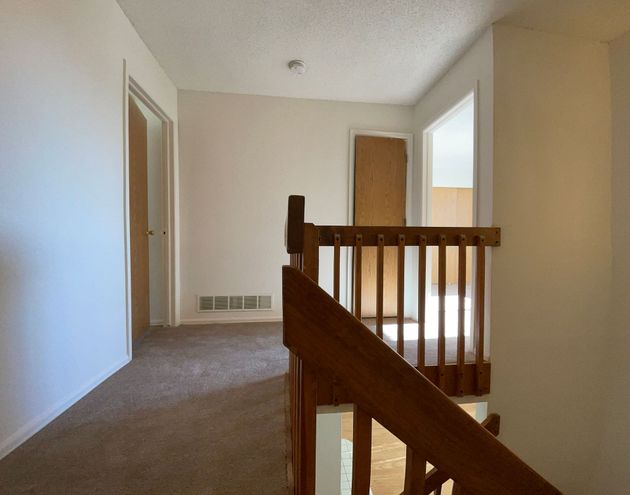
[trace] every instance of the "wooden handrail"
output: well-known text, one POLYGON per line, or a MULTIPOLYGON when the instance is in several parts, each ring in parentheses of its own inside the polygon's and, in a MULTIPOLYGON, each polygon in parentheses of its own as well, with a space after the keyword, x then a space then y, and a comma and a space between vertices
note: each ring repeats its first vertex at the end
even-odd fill
MULTIPOLYGON (((361 410, 379 422, 414 451, 457 482, 468 494, 477 495, 493 494, 530 495, 560 494, 557 490, 504 446, 429 381, 337 302, 304 273, 286 265, 283 269, 283 301, 284 343, 301 361, 310 374, 326 373, 334 375, 351 393, 361 410)), ((304 473, 307 489, 295 491, 309 495, 315 491, 312 476, 314 464, 313 458, 304 473)), ((311 418, 304 436, 313 442, 314 425, 311 418)), ((305 401, 309 406, 308 417, 312 418, 312 409, 317 400, 310 395, 305 401)), ((308 394, 317 394, 309 378, 308 394)), ((313 454, 314 444, 305 449, 306 454, 313 454)))
MULTIPOLYGON (((428 495, 440 487, 451 478, 449 475, 435 468, 434 468, 426 474, 426 476, 423 494, 418 495, 428 495)), ((500 417, 496 414, 490 414, 480 425, 496 437, 499 433, 500 423, 500 417)))
POLYGON ((459 246, 462 233, 466 235, 465 246, 478 246, 482 237, 486 246, 498 247, 501 243, 501 229, 497 227, 426 227, 388 226, 341 226, 317 225, 320 246, 335 246, 335 235, 340 235, 340 246, 354 246, 357 234, 362 236, 363 246, 378 246, 379 235, 383 235, 384 246, 399 246, 399 235, 404 235, 408 240, 409 246, 418 241, 418 236, 426 236, 426 246, 439 246, 441 236, 445 236, 445 246, 459 246))

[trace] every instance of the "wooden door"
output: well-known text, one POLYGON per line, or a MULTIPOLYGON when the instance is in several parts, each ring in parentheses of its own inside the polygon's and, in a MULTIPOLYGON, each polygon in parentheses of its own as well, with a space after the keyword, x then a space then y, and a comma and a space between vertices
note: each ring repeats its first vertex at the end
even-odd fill
MULTIPOLYGON (((469 227, 473 226, 473 188, 465 188, 433 187, 431 202, 431 225, 438 226, 469 227)), ((456 284, 458 277, 458 247, 448 247, 446 254, 446 284, 456 284)), ((438 247, 433 247, 432 252, 432 284, 438 284, 438 247)), ((467 264, 466 277, 469 283, 472 279, 472 249, 467 247, 467 264)))
MULTIPOLYGON (((405 226, 406 198, 406 179, 407 167, 406 144, 405 139, 367 136, 355 136, 355 183, 354 206, 354 224, 364 226, 405 226)), ((376 248, 364 248, 362 262, 362 314, 366 317, 376 316, 376 248)), ((395 316, 397 308, 397 247, 386 247, 384 254, 384 281, 383 312, 384 316, 395 316)))
POLYGON ((129 102, 129 160, 130 244, 132 320, 132 336, 135 341, 149 328, 149 256, 148 233, 148 181, 147 146, 147 121, 131 96, 129 102))

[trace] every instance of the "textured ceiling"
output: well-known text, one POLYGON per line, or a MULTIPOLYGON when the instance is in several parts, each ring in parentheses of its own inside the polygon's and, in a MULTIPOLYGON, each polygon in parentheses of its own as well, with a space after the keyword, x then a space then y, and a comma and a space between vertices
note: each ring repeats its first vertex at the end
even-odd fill
POLYGON ((524 4, 524 0, 194 0, 117 0, 146 43, 178 88, 210 91, 352 101, 413 104, 488 26, 524 4), (308 64, 308 73, 295 77, 286 67, 287 61, 299 57, 308 64))
POLYGON ((209 91, 349 101, 413 104, 446 70, 490 24, 496 21, 538 30, 580 36, 606 42, 630 30, 630 0, 176 0, 117 0, 150 49, 178 88, 209 91), (309 70, 299 77, 288 71, 286 63, 295 57, 305 60, 309 70))
POLYGON ((605 42, 610 41, 630 30, 630 0, 538 0, 526 4, 521 8, 505 17, 502 22, 542 31, 583 37, 605 42))

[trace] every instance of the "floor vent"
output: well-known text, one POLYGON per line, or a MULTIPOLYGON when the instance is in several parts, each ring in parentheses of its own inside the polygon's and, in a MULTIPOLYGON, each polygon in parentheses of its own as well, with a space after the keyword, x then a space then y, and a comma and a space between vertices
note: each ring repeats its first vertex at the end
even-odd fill
POLYGON ((198 296, 197 301, 197 312, 243 311, 249 311, 272 310, 272 295, 250 295, 240 296, 198 296))

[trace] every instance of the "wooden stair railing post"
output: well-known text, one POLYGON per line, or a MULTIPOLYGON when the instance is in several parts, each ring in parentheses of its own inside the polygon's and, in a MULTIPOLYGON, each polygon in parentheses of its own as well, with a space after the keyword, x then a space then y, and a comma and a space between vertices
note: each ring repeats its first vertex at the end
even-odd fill
POLYGON ((291 266, 301 268, 301 259, 303 251, 304 241, 304 221, 305 197, 293 195, 288 197, 288 208, 287 219, 285 227, 285 243, 287 251, 290 256, 291 266))
POLYGON ((397 352, 404 357, 404 321, 405 317, 404 312, 404 293, 405 259, 405 235, 401 234, 398 236, 397 271, 397 352))
MULTIPOLYGON (((300 424, 302 416, 301 402, 302 392, 302 364, 298 356, 291 352, 289 358, 289 388, 290 398, 289 403, 291 446, 291 458, 292 468, 291 473, 293 486, 296 495, 300 493, 300 466, 301 430, 300 424)), ((290 258, 290 266, 302 270, 304 239, 304 222, 305 200, 303 196, 291 195, 288 199, 287 218, 285 226, 285 245, 290 258)))
POLYGON ((335 233, 334 242, 333 265, 333 296, 338 303, 340 299, 340 235, 335 233))
POLYGON ((310 223, 304 224, 303 271, 310 279, 317 283, 319 279, 319 233, 317 227, 310 223))
POLYGON ((354 258, 355 269, 354 274, 354 298, 353 313, 357 319, 361 320, 362 316, 362 251, 363 237, 361 234, 357 234, 355 239, 354 258))
POLYGON ((377 258, 376 281, 376 333, 382 340, 383 336, 383 319, 384 275, 384 236, 380 233, 377 237, 377 258))
POLYGON ((457 346, 457 396, 464 396, 464 382, 465 350, 465 307, 466 285, 466 235, 460 235, 458 253, 458 323, 457 346))
POLYGON ((426 315, 426 256, 427 238, 423 235, 419 235, 419 242, 418 271, 418 336, 417 359, 417 368, 421 373, 425 373, 425 367, 426 339, 425 335, 426 315))
POLYGON ((424 491, 426 471, 426 459, 422 456, 415 452, 411 448, 407 446, 406 451, 406 460, 404 486, 404 490, 403 495, 422 495, 424 491))
POLYGON ((300 413, 298 423, 299 432, 298 455, 299 470, 296 480, 297 495, 315 495, 316 463, 316 429, 317 407, 317 388, 316 377, 314 369, 302 362, 300 396, 300 413))
MULTIPOLYGON (((302 361, 302 368, 300 388, 301 392, 299 398, 300 402, 299 435, 299 462, 298 495, 315 495, 316 445, 317 384, 317 377, 314 369, 302 361)), ((319 277, 319 236, 317 227, 308 223, 303 225, 304 232, 303 243, 303 273, 317 284, 319 277)))
POLYGON ((369 495, 370 487, 371 463, 372 433, 372 418, 363 410, 359 406, 355 405, 353 415, 353 447, 352 470, 352 495, 369 495))
POLYGON ((481 234, 478 239, 477 251, 476 278, 475 311, 475 326, 476 372, 476 392, 478 396, 483 395, 483 377, 484 351, 485 341, 484 337, 485 313, 485 237, 481 234))
POLYGON ((438 251, 438 340, 437 344, 438 358, 438 385, 441 390, 444 390, 446 386, 445 365, 446 344, 445 335, 446 303, 445 305, 446 295, 446 235, 440 235, 438 251))

